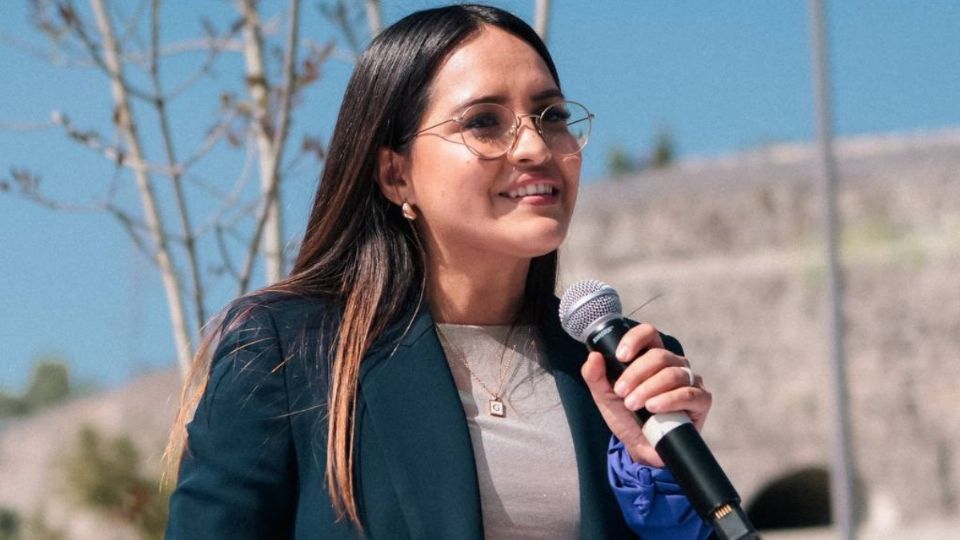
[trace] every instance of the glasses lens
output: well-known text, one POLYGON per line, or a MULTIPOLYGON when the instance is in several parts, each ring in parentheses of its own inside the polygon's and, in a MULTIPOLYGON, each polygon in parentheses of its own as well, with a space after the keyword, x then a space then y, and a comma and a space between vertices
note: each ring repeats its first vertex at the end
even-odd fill
POLYGON ((545 109, 541 115, 541 127, 544 139, 551 151, 561 155, 570 155, 578 153, 586 144, 589 137, 592 122, 592 118, 588 110, 583 106, 574 102, 559 102, 545 109))
POLYGON ((512 144, 516 119, 514 113, 509 109, 500 105, 489 103, 474 105, 465 110, 461 117, 461 133, 465 144, 476 154, 483 157, 496 157, 503 154, 512 144))

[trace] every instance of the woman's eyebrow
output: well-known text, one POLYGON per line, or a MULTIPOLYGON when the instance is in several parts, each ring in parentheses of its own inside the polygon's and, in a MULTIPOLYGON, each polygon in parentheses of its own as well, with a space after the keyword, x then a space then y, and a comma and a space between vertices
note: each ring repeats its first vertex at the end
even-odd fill
MULTIPOLYGON (((511 99, 505 94, 485 94, 467 100, 459 104, 456 108, 456 110, 462 111, 471 106, 481 103, 492 103, 504 105, 511 99)), ((553 98, 564 98, 563 93, 557 88, 550 88, 539 92, 530 96, 530 100, 534 102, 538 102, 553 98)))
POLYGON ((552 98, 563 98, 564 96, 560 89, 556 88, 551 88, 540 92, 532 96, 531 99, 533 101, 541 101, 552 98))
POLYGON ((503 94, 484 94, 486 95, 477 96, 457 105, 457 110, 464 110, 470 106, 482 103, 492 103, 504 105, 508 102, 508 97, 503 94))

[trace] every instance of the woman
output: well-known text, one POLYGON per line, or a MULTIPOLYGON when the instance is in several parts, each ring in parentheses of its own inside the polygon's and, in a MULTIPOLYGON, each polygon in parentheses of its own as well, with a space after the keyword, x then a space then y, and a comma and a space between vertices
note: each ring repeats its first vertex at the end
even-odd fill
POLYGON ((167 538, 619 538, 632 535, 626 521, 645 538, 705 537, 708 532, 673 485, 627 409, 686 410, 700 427, 710 405, 710 394, 691 375, 677 345, 648 325, 637 326, 623 339, 618 356, 631 363, 613 391, 605 379, 603 361, 560 331, 555 294, 558 247, 565 236, 576 198, 582 156, 591 117, 580 104, 565 101, 554 65, 543 43, 524 22, 499 9, 469 5, 418 11, 385 30, 363 54, 348 85, 299 256, 289 279, 233 303, 199 357, 194 395, 183 405, 168 455, 182 456, 177 487, 172 497, 167 538))

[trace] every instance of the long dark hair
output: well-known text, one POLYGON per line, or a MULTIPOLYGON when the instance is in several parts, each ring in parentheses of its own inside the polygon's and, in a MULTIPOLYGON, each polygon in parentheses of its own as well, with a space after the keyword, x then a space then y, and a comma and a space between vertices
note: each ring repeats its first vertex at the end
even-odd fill
MULTIPOLYGON (((483 5, 457 5, 415 12, 382 31, 359 58, 345 93, 300 251, 290 277, 264 290, 334 298, 343 309, 332 362, 329 395, 326 480, 336 512, 360 526, 353 481, 354 420, 360 363, 372 343, 390 326, 409 313, 409 300, 421 294, 425 270, 423 250, 412 227, 402 216, 399 208, 381 194, 377 181, 379 152, 383 147, 404 153, 428 105, 430 85, 441 62, 459 45, 487 25, 495 26, 524 40, 540 54, 559 88, 558 72, 543 42, 529 25, 506 11, 483 5)), ((554 251, 531 261, 524 297, 524 319, 536 319, 536 306, 546 305, 555 292, 558 254, 554 251)), ((171 441, 168 456, 182 453, 185 425, 205 386, 210 363, 207 341, 198 355, 208 357, 195 363, 196 383, 189 386, 198 389, 185 399, 171 441)))

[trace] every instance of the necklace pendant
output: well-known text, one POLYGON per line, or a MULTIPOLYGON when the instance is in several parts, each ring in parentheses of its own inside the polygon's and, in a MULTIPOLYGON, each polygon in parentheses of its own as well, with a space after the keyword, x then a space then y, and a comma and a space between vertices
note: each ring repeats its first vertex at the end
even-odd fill
POLYGON ((489 401, 489 411, 492 416, 499 417, 505 417, 505 406, 503 402, 498 398, 494 398, 489 401))

